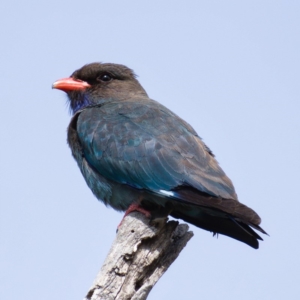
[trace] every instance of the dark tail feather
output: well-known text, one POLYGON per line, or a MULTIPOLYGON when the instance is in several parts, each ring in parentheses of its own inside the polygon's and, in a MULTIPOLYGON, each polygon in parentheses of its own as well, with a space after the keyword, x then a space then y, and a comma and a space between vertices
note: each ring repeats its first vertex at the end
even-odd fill
POLYGON ((234 223, 245 231, 245 232, 259 240, 264 240, 249 226, 251 226, 249 223, 249 225, 237 220, 233 217, 229 216, 229 219, 234 222, 234 223))
POLYGON ((248 225, 261 232, 269 236, 269 234, 265 231, 258 225, 252 224, 248 224, 248 225))
POLYGON ((250 226, 264 233, 266 232, 257 225, 246 224, 241 221, 234 218, 235 217, 228 216, 228 218, 224 217, 218 217, 205 213, 201 212, 201 216, 192 216, 187 213, 180 211, 174 210, 171 214, 172 217, 181 219, 196 226, 201 228, 212 232, 215 234, 217 233, 225 235, 240 241, 256 249, 259 247, 258 240, 263 240, 250 226))

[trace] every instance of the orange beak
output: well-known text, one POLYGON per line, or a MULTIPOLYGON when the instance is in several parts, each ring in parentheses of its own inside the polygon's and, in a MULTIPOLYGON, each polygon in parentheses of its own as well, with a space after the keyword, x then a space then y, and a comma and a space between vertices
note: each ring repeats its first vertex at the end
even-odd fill
POLYGON ((58 80, 53 83, 52 88, 58 89, 62 90, 66 92, 69 91, 80 90, 84 90, 89 87, 91 87, 91 85, 84 81, 70 77, 71 78, 65 78, 58 80))

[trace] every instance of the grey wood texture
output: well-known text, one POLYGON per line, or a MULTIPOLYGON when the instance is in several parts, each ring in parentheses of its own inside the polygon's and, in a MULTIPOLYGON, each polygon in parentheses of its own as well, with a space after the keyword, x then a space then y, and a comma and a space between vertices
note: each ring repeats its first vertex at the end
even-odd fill
POLYGON ((154 285, 176 259, 193 235, 187 224, 180 224, 176 221, 167 221, 167 219, 163 219, 151 221, 142 214, 138 212, 132 212, 123 221, 119 229, 116 237, 100 271, 97 276, 85 299, 86 300, 145 300, 154 285))

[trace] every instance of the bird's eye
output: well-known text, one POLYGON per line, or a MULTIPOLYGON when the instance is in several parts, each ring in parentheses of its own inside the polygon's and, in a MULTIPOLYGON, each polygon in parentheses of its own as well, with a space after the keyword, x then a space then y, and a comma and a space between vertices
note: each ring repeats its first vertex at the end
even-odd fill
POLYGON ((107 82, 112 80, 112 76, 108 74, 103 74, 101 75, 97 78, 98 80, 103 82, 107 82))

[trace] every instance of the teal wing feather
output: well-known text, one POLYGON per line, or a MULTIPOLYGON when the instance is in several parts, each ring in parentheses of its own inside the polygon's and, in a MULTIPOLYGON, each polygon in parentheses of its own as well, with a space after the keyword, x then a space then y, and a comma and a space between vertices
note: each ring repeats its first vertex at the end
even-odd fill
POLYGON ((77 130, 84 154, 88 162, 103 176, 111 180, 138 188, 153 191, 164 190, 168 191, 181 186, 190 186, 202 192, 216 197, 236 199, 236 194, 232 183, 220 167, 210 151, 190 125, 166 108, 153 100, 114 102, 107 103, 99 107, 95 107, 82 111, 78 119, 77 130))

